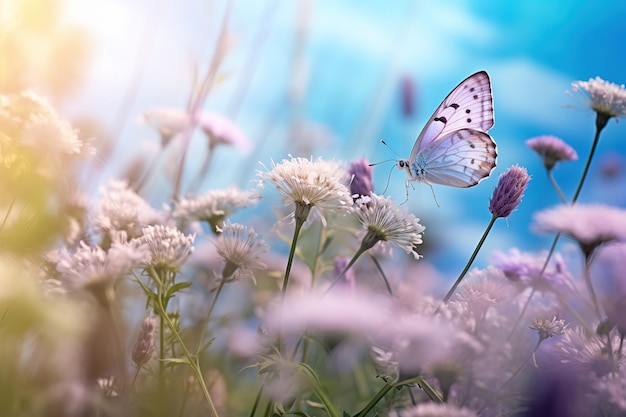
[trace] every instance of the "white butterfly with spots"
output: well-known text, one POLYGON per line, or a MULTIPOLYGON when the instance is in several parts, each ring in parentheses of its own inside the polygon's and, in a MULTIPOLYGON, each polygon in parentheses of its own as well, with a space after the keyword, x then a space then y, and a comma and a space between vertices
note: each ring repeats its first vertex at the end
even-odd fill
POLYGON ((487 132, 494 125, 493 102, 489 76, 484 70, 470 76, 459 84, 443 101, 431 117, 419 135, 413 147, 409 159, 398 161, 396 166, 408 173, 409 178, 406 182, 408 194, 409 183, 415 181, 464 188, 473 186, 489 176, 495 167, 497 157, 496 144, 487 132))

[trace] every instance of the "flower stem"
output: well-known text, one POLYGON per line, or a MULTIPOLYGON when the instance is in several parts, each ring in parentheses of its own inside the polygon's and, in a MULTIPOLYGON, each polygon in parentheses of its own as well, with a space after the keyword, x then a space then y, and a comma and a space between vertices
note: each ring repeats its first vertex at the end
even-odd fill
POLYGON ((463 270, 440 304, 435 312, 436 313, 441 305, 447 303, 462 280, 470 268, 488 235, 498 217, 493 215, 488 225, 479 242, 463 270))
POLYGON ((390 295, 393 295, 392 289, 386 276, 380 264, 376 258, 376 257, 370 254, 370 257, 374 263, 382 278, 390 295))
MULTIPOLYGON (((591 148, 589 153, 578 185, 571 202, 573 206, 577 201, 587 176, 589 168, 599 142, 600 134, 611 117, 599 112, 598 111, 596 119, 596 130, 591 148)), ((545 270, 553 254, 561 234, 559 232, 555 237, 553 241, 542 270, 542 275, 545 270)))
POLYGON ((287 289, 291 270, 299 236, 302 228, 307 218, 311 208, 311 206, 307 204, 296 202, 295 219, 295 225, 294 232, 287 264, 284 277, 282 288, 282 293, 283 299, 286 294, 287 289))
POLYGON ((207 387, 199 365, 199 361, 197 355, 192 355, 187 348, 175 325, 170 319, 160 297, 157 300, 156 305, 158 312, 164 323, 165 323, 172 334, 176 338, 182 349, 188 364, 191 368, 195 376, 211 412, 214 417, 218 417, 218 414, 207 387))
POLYGON ((553 175, 552 169, 548 169, 547 171, 547 175, 553 187, 558 195, 560 199, 563 204, 566 204, 567 201, 553 175))
POLYGON ((591 281, 590 266, 590 256, 585 256, 585 262, 583 274, 586 285, 594 307, 594 310, 597 315, 599 320, 602 321, 602 315, 595 290, 591 281))
POLYGON ((386 383, 379 391, 368 403, 362 410, 357 413, 354 417, 364 417, 383 397, 395 386, 392 384, 386 383))
POLYGON ((337 277, 333 281, 329 286, 324 293, 324 295, 328 293, 345 275, 347 272, 361 255, 366 252, 369 248, 362 244, 352 258, 337 277))

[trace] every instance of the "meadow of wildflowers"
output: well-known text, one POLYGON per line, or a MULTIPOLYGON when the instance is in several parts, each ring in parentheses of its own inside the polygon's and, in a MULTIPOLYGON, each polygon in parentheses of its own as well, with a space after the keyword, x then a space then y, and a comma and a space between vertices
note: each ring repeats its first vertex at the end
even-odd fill
POLYGON ((562 139, 548 135, 528 139, 526 145, 538 155, 561 204, 536 212, 530 229, 554 237, 552 246, 529 252, 506 246, 490 255, 491 265, 480 269, 473 265, 496 220, 505 221, 522 204, 531 178, 522 162, 503 170, 484 209, 491 217, 464 268, 444 279, 425 265, 430 225, 406 205, 376 191, 371 164, 357 154, 348 160, 282 155, 260 163, 246 190, 233 185, 221 189, 202 187, 211 171, 216 146, 254 147, 239 125, 225 116, 200 110, 217 73, 212 66, 189 100, 188 109, 147 109, 141 118, 159 133, 163 149, 174 143, 181 151, 164 190, 169 196, 155 203, 142 196, 154 173, 155 165, 143 166, 108 181, 94 194, 80 177, 89 165, 105 158, 95 142, 84 138, 44 97, 27 89, 0 95, 0 416, 302 416, 359 417, 380 415, 397 417, 626 416, 626 210, 599 202, 578 203, 604 129, 625 129, 617 120, 626 116, 626 88, 598 78, 572 82, 571 94, 581 97, 596 120, 589 154, 580 155, 562 139), (584 160, 575 194, 566 196, 552 172, 556 165, 584 160), (196 129, 207 137, 208 152, 197 171, 188 176, 189 139, 196 129), (576 251, 559 252, 563 240, 574 244, 576 251), (272 208, 267 214, 256 210, 260 201, 272 208))

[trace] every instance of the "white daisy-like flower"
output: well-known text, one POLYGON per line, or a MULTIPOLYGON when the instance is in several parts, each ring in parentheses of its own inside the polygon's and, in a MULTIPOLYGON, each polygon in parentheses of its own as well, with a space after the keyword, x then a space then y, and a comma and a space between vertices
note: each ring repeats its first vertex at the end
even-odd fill
POLYGON ((626 89, 624 85, 618 85, 604 80, 597 76, 595 79, 591 78, 587 81, 576 81, 572 83, 572 89, 576 92, 580 92, 585 96, 588 106, 599 114, 606 116, 608 118, 613 117, 617 118, 626 116, 626 89))
POLYGON ((534 215, 534 229, 539 232, 549 232, 560 233, 576 240, 587 255, 591 253, 599 245, 609 242, 626 240, 626 210, 598 204, 578 204, 574 205, 563 205, 542 211, 534 215))
POLYGON ((165 270, 174 272, 178 271, 194 250, 193 244, 195 239, 195 235, 186 235, 175 228, 159 225, 154 226, 148 226, 143 229, 143 235, 137 240, 147 247, 150 253, 150 258, 148 265, 158 270, 165 270))
POLYGON ((286 204, 294 203, 296 207, 295 214, 298 221, 298 208, 306 208, 305 220, 310 208, 314 207, 324 210, 349 210, 352 204, 352 200, 349 189, 345 185, 348 181, 348 175, 338 162, 319 160, 315 161, 303 158, 292 158, 288 160, 284 160, 277 164, 272 161, 272 170, 257 171, 257 175, 261 178, 258 182, 258 188, 263 189, 269 184, 283 199, 286 204))
POLYGON ((477 413, 475 411, 465 408, 459 408, 452 404, 442 404, 431 402, 424 402, 426 403, 421 403, 412 408, 406 409, 399 411, 393 411, 388 415, 391 417, 477 417, 477 413))
POLYGON ((426 228, 419 223, 419 219, 405 209, 398 206, 393 199, 372 194, 357 199, 354 213, 357 218, 366 228, 366 234, 361 243, 365 249, 369 249, 379 242, 387 242, 403 249, 418 260, 420 256, 416 251, 416 246, 422 243, 422 233, 426 228))
MULTIPOLYGON (((607 344, 606 337, 602 336, 586 334, 585 330, 580 327, 566 329, 562 337, 557 345, 560 362, 567 365, 571 369, 580 373, 580 375, 587 375, 592 373, 599 377, 603 377, 626 365, 626 359, 623 355, 619 356, 614 352, 610 354, 607 350, 607 344)), ((608 346, 614 347, 619 346, 620 342, 618 335, 610 335, 611 340, 608 346)))
POLYGON ((145 262, 147 253, 136 246, 123 242, 113 242, 108 252, 97 246, 91 247, 81 241, 77 251, 71 252, 66 249, 62 249, 56 253, 56 270, 60 273, 60 277, 67 288, 71 290, 77 290, 82 289, 92 292, 100 301, 106 301, 99 297, 110 297, 109 291, 123 278, 129 273, 132 268, 145 262))
POLYGON ((161 137, 161 141, 162 147, 166 145, 175 137, 183 133, 183 132, 189 123, 189 116, 187 112, 173 108, 155 108, 145 112, 141 115, 140 120, 149 124, 157 130, 161 137))
POLYGON ((143 228, 149 225, 157 224, 161 222, 161 215, 155 210, 141 197, 131 189, 129 187, 126 181, 121 181, 111 180, 106 186, 100 190, 102 197, 99 206, 98 214, 95 219, 96 228, 103 232, 108 237, 118 231, 125 231, 129 239, 141 236, 143 228))
POLYGON ((225 262, 225 265, 222 272, 222 278, 230 280, 249 278, 256 282, 253 271, 264 268, 266 266, 262 261, 262 256, 268 251, 269 247, 264 241, 259 239, 253 228, 248 229, 242 225, 226 221, 222 229, 220 235, 215 241, 216 251, 225 262))
POLYGON ((484 270, 474 270, 469 273, 467 278, 459 287, 455 296, 455 300, 466 303, 470 310, 479 317, 483 316, 489 308, 497 305, 506 300, 510 299, 514 294, 514 289, 502 271, 494 267, 489 267, 484 270))
POLYGON ((545 339, 563 334, 568 326, 563 319, 558 319, 555 315, 551 318, 537 318, 532 321, 530 328, 537 331, 539 335, 540 340, 545 340, 545 339))
POLYGON ((225 218, 240 209, 251 206, 256 203, 257 194, 249 191, 243 191, 235 187, 230 187, 226 189, 211 190, 201 196, 188 198, 184 198, 177 202, 172 212, 172 216, 186 224, 196 221, 207 221, 215 232, 217 227, 221 227, 225 218))

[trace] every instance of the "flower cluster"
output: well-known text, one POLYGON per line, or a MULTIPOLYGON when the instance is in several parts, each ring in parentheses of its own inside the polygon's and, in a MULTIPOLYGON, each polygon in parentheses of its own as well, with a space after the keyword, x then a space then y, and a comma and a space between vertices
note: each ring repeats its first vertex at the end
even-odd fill
MULTIPOLYGON (((259 194, 233 186, 195 193, 209 174, 214 148, 222 144, 251 147, 241 129, 223 115, 199 110, 203 101, 194 96, 189 111, 151 110, 143 117, 160 132, 163 147, 199 127, 208 138, 209 153, 196 178, 189 181, 185 157, 178 167, 180 175, 167 193, 130 185, 127 179, 107 181, 92 203, 93 191, 69 180, 79 166, 68 163, 91 153, 89 144, 40 97, 27 93, 0 97, 0 164, 4 218, 0 225, 0 248, 9 252, 0 261, 0 415, 148 415, 231 416, 248 415, 462 417, 543 415, 620 416, 626 412, 626 283, 626 210, 602 203, 577 204, 594 151, 590 152, 575 196, 569 201, 560 191, 553 170, 557 163, 578 160, 577 152, 562 140, 547 134, 525 142, 540 158, 563 205, 536 210, 531 230, 554 236, 553 244, 523 251, 489 235, 495 222, 515 217, 530 180, 527 169, 517 164, 502 172, 489 201, 481 204, 487 227, 463 269, 451 262, 439 271, 432 259, 454 260, 453 248, 437 245, 437 234, 458 233, 444 222, 434 223, 426 211, 375 193, 373 168, 364 158, 349 162, 290 157, 257 172, 259 194), (489 257, 480 251, 486 240, 501 246, 489 257), (68 162, 64 180, 48 175, 68 162), (203 234, 200 221, 212 229, 203 234)), ((573 84, 603 121, 626 115, 624 88, 598 79, 573 84)), ((604 125, 597 122, 594 149, 604 125)))

